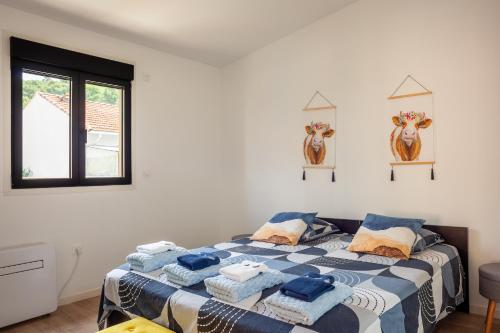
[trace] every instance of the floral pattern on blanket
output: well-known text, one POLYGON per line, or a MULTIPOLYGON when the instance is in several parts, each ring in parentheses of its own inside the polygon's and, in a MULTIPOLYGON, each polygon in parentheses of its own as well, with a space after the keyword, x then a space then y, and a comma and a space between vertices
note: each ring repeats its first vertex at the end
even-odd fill
POLYGON ((333 275, 337 281, 353 287, 354 294, 322 316, 311 326, 280 320, 264 305, 264 300, 279 289, 279 285, 265 290, 237 304, 230 304, 219 301, 207 293, 203 281, 190 287, 184 287, 168 282, 160 270, 145 274, 130 270, 129 265, 123 265, 107 274, 104 285, 98 322, 101 328, 106 326, 106 320, 111 312, 118 311, 131 317, 141 316, 154 321, 179 333, 198 333, 288 332, 292 333, 333 332, 374 332, 395 333, 432 332, 438 322, 463 301, 463 270, 456 248, 445 244, 438 244, 414 255, 407 261, 367 254, 355 253, 345 250, 353 236, 345 234, 337 234, 296 246, 263 246, 248 239, 241 239, 195 250, 214 253, 222 258, 263 262, 270 268, 279 270, 284 274, 285 282, 310 271, 333 275))

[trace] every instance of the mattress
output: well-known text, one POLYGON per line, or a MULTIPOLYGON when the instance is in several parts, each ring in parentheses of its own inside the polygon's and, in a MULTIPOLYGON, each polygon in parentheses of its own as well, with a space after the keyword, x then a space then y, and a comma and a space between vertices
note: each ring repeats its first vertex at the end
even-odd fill
POLYGON ((252 241, 246 238, 193 250, 211 252, 223 258, 234 257, 238 259, 263 262, 269 267, 284 272, 286 282, 310 271, 333 275, 338 281, 353 287, 354 295, 329 311, 311 326, 307 326, 278 319, 265 305, 263 300, 278 290, 279 286, 267 289, 236 304, 225 303, 214 298, 206 292, 203 281, 190 287, 182 287, 169 282, 160 270, 146 274, 130 270, 127 263, 107 273, 104 283, 98 321, 100 328, 106 326, 109 315, 115 310, 132 318, 138 316, 145 317, 178 333, 202 333, 285 332, 298 333, 327 332, 383 332, 387 333, 416 332, 432 332, 438 322, 452 312, 463 300, 464 273, 456 247, 445 244, 438 244, 412 256, 408 261, 367 254, 348 252, 346 248, 352 239, 352 234, 333 234, 314 241, 294 246, 281 245, 252 241))

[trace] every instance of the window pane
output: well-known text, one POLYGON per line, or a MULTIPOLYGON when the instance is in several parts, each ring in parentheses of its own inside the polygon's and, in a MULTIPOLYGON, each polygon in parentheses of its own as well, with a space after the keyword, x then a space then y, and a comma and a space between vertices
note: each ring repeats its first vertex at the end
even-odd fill
POLYGON ((70 92, 71 82, 69 78, 54 77, 47 74, 27 72, 23 72, 22 79, 22 111, 23 115, 22 126, 22 147, 23 151, 22 158, 22 179, 53 178, 70 178, 70 139, 71 123, 70 92))
POLYGON ((123 92, 122 88, 113 87, 87 82, 85 86, 86 97, 85 118, 85 127, 87 136, 86 149, 86 178, 99 177, 123 177, 122 156, 122 108, 123 92))

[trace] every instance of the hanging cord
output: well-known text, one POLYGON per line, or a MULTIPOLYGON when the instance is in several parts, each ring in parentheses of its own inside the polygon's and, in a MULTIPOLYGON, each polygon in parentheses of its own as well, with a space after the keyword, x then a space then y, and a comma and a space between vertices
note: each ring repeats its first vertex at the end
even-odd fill
POLYGON ((63 285, 60 290, 58 294, 58 300, 60 299, 63 292, 73 277, 75 273, 79 263, 79 261, 81 254, 79 251, 75 251, 76 257, 76 259, 74 265, 70 274, 68 278, 63 285))
POLYGON ((432 92, 428 89, 418 81, 412 76, 409 73, 406 77, 394 91, 389 97, 389 98, 394 96, 397 92, 404 84, 409 78, 410 78, 425 90, 426 92, 430 93, 432 92))
MULTIPOLYGON (((432 113, 433 120, 433 124, 432 128, 433 134, 433 152, 432 150, 433 156, 433 160, 435 163, 436 159, 436 151, 435 153, 436 145, 436 130, 435 132, 436 123, 435 121, 436 119, 434 111, 435 110, 434 105, 434 96, 433 94, 431 100, 431 104, 433 115, 432 113)), ((434 163, 433 163, 431 167, 431 180, 435 180, 434 163)))
POLYGON ((394 173, 394 169, 392 165, 391 167, 391 171, 390 180, 393 181, 395 180, 394 173))
POLYGON ((333 150, 334 148, 333 155, 334 161, 333 165, 332 174, 332 182, 335 182, 335 169, 336 165, 337 147, 337 139, 338 135, 337 128, 337 112, 335 108, 334 117, 334 122, 333 126, 335 130, 334 136, 332 137, 333 141, 333 150))
POLYGON ((305 181, 306 179, 306 172, 304 168, 303 171, 302 180, 305 181))
POLYGON ((314 99, 315 97, 319 95, 321 97, 333 108, 337 107, 327 98, 317 90, 316 91, 312 96, 308 102, 305 106, 304 109, 308 109, 310 105, 314 99))

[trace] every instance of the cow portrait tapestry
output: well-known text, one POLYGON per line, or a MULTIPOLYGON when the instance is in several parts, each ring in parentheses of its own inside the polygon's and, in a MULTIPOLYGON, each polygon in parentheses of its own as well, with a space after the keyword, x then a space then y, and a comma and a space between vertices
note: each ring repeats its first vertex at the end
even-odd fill
POLYGON ((390 135, 390 145, 392 154, 396 162, 405 162, 420 161, 423 155, 423 160, 430 160, 432 157, 432 139, 426 134, 433 131, 425 131, 423 130, 431 126, 432 120, 426 112, 406 111, 400 111, 399 114, 392 116, 392 120, 394 127, 390 135))
MULTIPOLYGON (((431 179, 434 179, 434 173, 433 166, 435 162, 434 153, 434 128, 433 101, 432 92, 416 81, 412 76, 409 75, 389 98, 389 112, 386 119, 389 150, 391 157, 391 167, 405 165, 422 165, 427 164, 431 165, 431 179)), ((391 169, 391 180, 394 180, 394 173, 391 169)))
POLYGON ((303 178, 305 181, 305 169, 309 168, 314 169, 332 169, 332 181, 335 181, 333 170, 335 169, 336 155, 335 142, 336 132, 335 115, 336 107, 318 91, 317 91, 303 110, 303 125, 302 130, 303 136, 302 151, 304 159, 304 167, 303 178))

